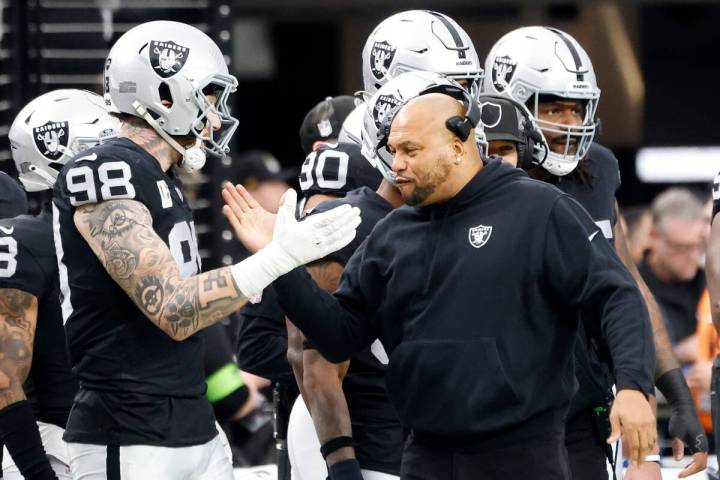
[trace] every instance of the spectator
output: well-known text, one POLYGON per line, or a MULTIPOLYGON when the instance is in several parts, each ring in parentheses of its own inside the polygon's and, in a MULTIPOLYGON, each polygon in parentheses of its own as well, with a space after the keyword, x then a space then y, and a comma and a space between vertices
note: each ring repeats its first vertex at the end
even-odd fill
POLYGON ((671 188, 658 196, 653 203, 651 208, 653 224, 650 234, 650 245, 639 266, 640 272, 659 304, 678 359, 684 364, 693 363, 697 358, 697 319, 696 312, 699 300, 705 288, 705 279, 699 263, 703 257, 707 238, 707 229, 703 205, 690 191, 680 188, 671 188))
POLYGON ((291 179, 298 174, 294 169, 282 169, 278 160, 268 152, 260 150, 255 150, 244 153, 237 160, 237 170, 235 182, 243 185, 265 209, 276 213, 281 197, 290 186, 291 179))
POLYGON ((623 209, 622 214, 629 249, 631 257, 636 264, 641 262, 645 251, 649 249, 650 237, 650 233, 652 226, 652 215, 649 208, 645 205, 640 205, 623 209))

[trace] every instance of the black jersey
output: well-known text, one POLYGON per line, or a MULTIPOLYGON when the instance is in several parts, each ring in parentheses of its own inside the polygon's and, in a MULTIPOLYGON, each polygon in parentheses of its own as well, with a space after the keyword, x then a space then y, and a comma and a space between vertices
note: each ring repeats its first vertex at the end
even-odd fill
POLYGON ((617 220, 615 208, 615 195, 621 185, 618 162, 612 151, 597 143, 592 143, 587 156, 582 161, 590 178, 588 183, 579 182, 577 175, 558 178, 557 187, 571 195, 586 209, 600 229, 605 237, 614 243, 613 229, 617 220))
POLYGON ((118 199, 130 199, 144 203, 153 218, 153 229, 168 246, 179 267, 181 275, 186 277, 198 273, 200 264, 191 210, 184 198, 172 171, 163 172, 157 160, 129 139, 120 138, 86 151, 72 159, 62 170, 55 185, 54 202, 54 224, 58 256, 63 314, 73 369, 80 379, 80 389, 68 422, 65 438, 69 442, 124 445, 143 444, 169 446, 195 445, 209 441, 216 433, 212 410, 205 396, 206 385, 203 364, 203 344, 201 336, 195 335, 181 342, 173 340, 152 323, 113 280, 75 227, 73 219, 75 208, 83 205, 118 199))
MULTIPOLYGON (((357 459, 363 468, 398 475, 403 443, 403 431, 397 414, 388 398, 385 380, 388 358, 382 345, 378 339, 373 344, 352 358, 349 369, 343 383, 343 388, 347 402, 351 421, 357 459)), ((347 193, 344 198, 323 202, 309 214, 326 211, 346 203, 361 210, 362 221, 357 230, 356 237, 349 245, 327 256, 323 260, 333 260, 345 265, 377 223, 392 210, 392 206, 372 189, 365 187, 347 193)))
POLYGON ((49 210, 45 210, 38 217, 22 216, 0 221, 0 288, 11 288, 28 292, 38 299, 38 312, 33 347, 32 365, 24 389, 37 420, 65 428, 68 416, 77 388, 77 381, 72 373, 67 353, 59 300, 57 265, 53 242, 52 217, 49 210))
MULTIPOLYGON (((615 195, 620 186, 620 178, 618 162, 612 151, 594 142, 590 148, 587 156, 583 159, 585 171, 589 177, 586 183, 580 182, 578 174, 559 178, 557 184, 560 189, 574 197, 590 215, 610 243, 614 245, 614 229, 617 219, 615 208, 615 195)), ((612 384, 608 353, 605 345, 590 341, 589 336, 585 331, 585 322, 579 322, 579 337, 575 347, 575 372, 579 385, 579 389, 572 402, 568 418, 588 408, 603 405, 612 384)))

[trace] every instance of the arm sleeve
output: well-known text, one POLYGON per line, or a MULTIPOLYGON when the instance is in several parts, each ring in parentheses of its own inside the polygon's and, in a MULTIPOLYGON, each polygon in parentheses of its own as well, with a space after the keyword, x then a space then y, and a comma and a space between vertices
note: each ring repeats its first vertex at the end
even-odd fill
POLYGON ((238 364, 246 371, 265 378, 286 383, 295 383, 292 369, 287 359, 287 331, 283 312, 278 303, 277 297, 272 286, 264 289, 262 301, 256 304, 247 304, 240 312, 242 316, 242 325, 239 332, 238 349, 238 364))
POLYGON ((317 285, 304 267, 298 268, 279 278, 273 285, 277 293, 282 308, 291 320, 329 361, 338 363, 350 358, 372 342, 378 336, 375 328, 384 290, 384 281, 378 273, 377 262, 370 253, 372 249, 370 245, 371 235, 360 247, 346 265, 338 290, 332 295, 326 292, 317 285))
POLYGON ((611 352, 617 388, 640 390, 647 396, 653 383, 655 359, 652 332, 648 313, 640 293, 630 274, 585 210, 573 199, 565 195, 557 200, 549 217, 546 234, 545 255, 546 278, 564 303, 580 308, 586 328, 590 334, 606 342, 611 352))

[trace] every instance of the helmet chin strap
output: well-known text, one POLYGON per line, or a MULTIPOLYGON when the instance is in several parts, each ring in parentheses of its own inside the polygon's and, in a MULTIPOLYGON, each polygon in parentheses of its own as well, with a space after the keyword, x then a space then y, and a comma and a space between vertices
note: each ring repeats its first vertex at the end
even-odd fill
POLYGON ((47 183, 49 188, 52 188, 57 178, 56 176, 53 176, 49 173, 38 167, 34 165, 30 165, 28 168, 29 171, 42 178, 47 183))
POLYGON ((194 145, 188 148, 182 146, 165 131, 161 127, 140 102, 135 101, 132 106, 138 114, 172 147, 182 155, 182 159, 180 165, 184 170, 190 173, 198 170, 202 168, 206 161, 206 155, 202 147, 202 141, 197 138, 194 145))

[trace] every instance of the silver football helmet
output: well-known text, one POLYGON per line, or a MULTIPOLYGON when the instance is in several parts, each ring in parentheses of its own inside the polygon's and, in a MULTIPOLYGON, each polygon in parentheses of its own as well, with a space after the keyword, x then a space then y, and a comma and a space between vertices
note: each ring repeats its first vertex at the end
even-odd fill
POLYGON ((18 176, 26 191, 33 192, 51 189, 62 167, 75 155, 98 144, 103 140, 117 135, 120 124, 119 120, 109 115, 104 106, 103 98, 96 94, 88 91, 71 89, 64 89, 50 92, 35 98, 20 111, 13 122, 9 132, 12 155, 18 172, 18 176))
POLYGON ((412 71, 429 71, 443 74, 458 81, 468 81, 466 88, 474 94, 479 93, 483 76, 483 71, 475 48, 469 36, 454 20, 443 14, 427 10, 411 10, 395 14, 381 22, 369 36, 362 53, 364 90, 372 95, 388 81, 402 73, 412 71))
POLYGON ((542 139, 549 154, 541 166, 554 175, 561 176, 572 172, 580 161, 588 152, 596 131, 596 112, 600 94, 592 64, 588 55, 575 39, 566 33, 554 28, 535 26, 520 28, 508 33, 495 43, 486 59, 485 66, 488 75, 483 88, 485 92, 509 97, 527 106, 541 132, 550 132, 565 135, 565 153, 556 153, 550 149, 544 134, 542 139), (540 96, 554 96, 565 99, 582 100, 585 104, 584 120, 580 126, 571 125, 538 119, 540 96), (575 152, 570 151, 573 140, 575 144, 575 152))
POLYGON ((365 111, 365 104, 364 102, 357 105, 353 111, 347 116, 342 125, 340 133, 337 140, 342 143, 353 143, 359 145, 362 143, 361 139, 362 121, 365 111))
POLYGON ((181 166, 190 171, 201 168, 205 160, 205 154, 201 146, 213 154, 222 156, 229 152, 228 144, 238 124, 238 120, 231 116, 227 102, 229 95, 237 89, 237 79, 229 73, 223 54, 213 40, 195 27, 181 23, 168 21, 153 21, 134 27, 119 38, 112 48, 106 61, 104 78, 105 100, 111 112, 120 112, 144 118, 169 144, 184 155, 181 166), (193 135, 196 140, 193 146, 185 148, 170 136, 193 135), (213 120, 219 120, 222 125, 216 133, 208 124, 213 120), (208 97, 215 96, 214 104, 208 97))
MULTIPOLYGON (((387 149, 384 143, 393 117, 401 107, 414 98, 431 89, 439 87, 456 87, 457 91, 471 99, 466 90, 453 80, 443 75, 426 71, 415 71, 401 74, 383 85, 365 104, 365 109, 362 126, 362 139, 361 152, 372 165, 379 170, 387 181, 394 184, 395 176, 392 170, 393 156, 387 149)), ((479 107, 474 99, 469 102, 477 107, 479 121, 479 107)), ((479 123, 475 129, 482 129, 479 123)), ((474 138, 478 139, 477 132, 474 138)), ((479 136, 484 138, 484 133, 479 136)))

